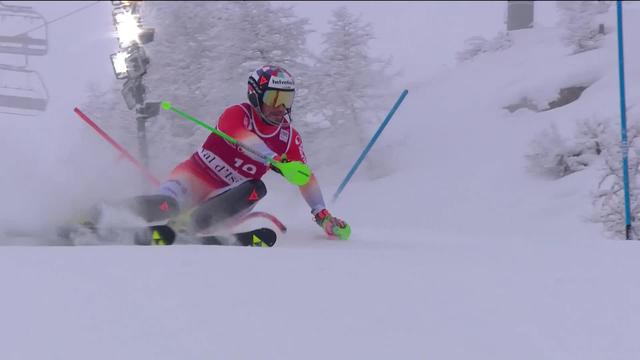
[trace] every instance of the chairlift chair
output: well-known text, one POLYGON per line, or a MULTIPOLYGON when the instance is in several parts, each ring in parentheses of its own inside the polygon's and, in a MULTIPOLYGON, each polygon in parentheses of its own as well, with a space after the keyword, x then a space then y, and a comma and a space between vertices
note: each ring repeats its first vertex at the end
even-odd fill
POLYGON ((49 93, 39 73, 35 71, 24 68, 0 64, 0 113, 12 114, 17 115, 33 116, 45 111, 49 101, 49 93))
POLYGON ((24 6, 6 5, 0 2, 0 53, 30 56, 41 56, 46 54, 48 50, 48 29, 46 19, 40 14, 31 8, 24 6))

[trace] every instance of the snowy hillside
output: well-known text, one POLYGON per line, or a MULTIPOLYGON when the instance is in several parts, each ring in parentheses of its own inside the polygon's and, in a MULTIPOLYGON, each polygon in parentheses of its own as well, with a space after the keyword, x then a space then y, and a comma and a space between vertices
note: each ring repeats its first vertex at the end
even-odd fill
MULTIPOLYGON (((325 240, 297 191, 273 173, 264 178, 270 192, 258 208, 278 215, 291 229, 270 249, 184 246, 164 247, 104 246, 61 247, 9 246, 0 248, 0 320, 0 359, 291 359, 353 359, 632 360, 640 358, 640 344, 635 337, 640 328, 637 242, 610 240, 601 225, 584 220, 594 212, 591 195, 601 178, 603 159, 596 159, 584 169, 555 180, 531 172, 526 158, 533 139, 553 125, 569 140, 584 118, 611 119, 614 130, 619 121, 616 29, 605 37, 602 48, 573 55, 559 41, 557 28, 540 27, 512 33, 511 48, 482 55, 441 72, 412 89, 382 137, 405 144, 394 149, 396 173, 373 181, 357 175, 336 203, 329 206, 333 213, 348 220, 354 231, 348 242, 325 240), (540 113, 524 107, 511 113, 506 107, 523 102, 542 110, 556 99, 561 88, 587 86, 576 102, 540 113)), ((12 175, 0 182, 1 187, 28 188, 44 197, 42 209, 66 210, 65 193, 49 190, 64 189, 63 173, 75 170, 46 151, 34 166, 49 169, 54 161, 58 167, 47 186, 39 187, 36 179, 28 179, 29 169, 14 164, 15 171, 28 177, 21 185, 12 175)), ((640 47, 634 37, 640 32, 640 10, 625 9, 627 96, 629 122, 640 120, 640 47)), ((24 136, 28 124, 5 133, 12 151, 28 151, 32 141, 46 142, 47 132, 24 136)), ((327 202, 345 174, 317 173, 327 202)), ((126 172, 118 167, 99 181, 127 184, 126 172)), ((109 160, 110 150, 96 139, 94 161, 109 160)), ((20 205, 21 194, 6 192, 14 208, 20 205)), ((1 220, 18 224, 13 212, 5 211, 1 220)), ((17 238, 3 238, 3 244, 28 245, 17 238)), ((88 196, 78 179, 79 192, 72 199, 88 196)), ((57 152, 75 156, 70 145, 57 152)))

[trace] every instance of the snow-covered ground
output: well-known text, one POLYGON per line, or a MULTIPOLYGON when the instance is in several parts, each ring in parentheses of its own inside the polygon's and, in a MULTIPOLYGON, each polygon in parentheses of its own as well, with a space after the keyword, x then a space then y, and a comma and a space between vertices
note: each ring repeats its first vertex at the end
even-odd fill
MULTIPOLYGON (((405 146, 394 150, 400 167, 394 175, 372 181, 358 175, 330 210, 352 224, 353 237, 346 242, 324 240, 297 191, 273 174, 266 176, 269 193, 259 209, 275 213, 291 228, 272 249, 185 246, 163 247, 101 246, 69 247, 6 246, 0 249, 0 359, 519 359, 598 359, 632 360, 640 358, 640 345, 635 335, 640 329, 640 291, 639 242, 610 240, 600 226, 583 220, 593 212, 590 193, 595 190, 601 171, 597 164, 557 181, 529 174, 524 156, 534 135, 554 124, 569 137, 578 120, 595 114, 619 120, 616 32, 608 35, 602 48, 572 56, 558 41, 556 28, 542 27, 514 33, 514 47, 444 71, 412 89, 383 136, 404 141, 405 146), (591 85, 578 100, 566 106, 540 113, 524 109, 511 113, 503 108, 525 96, 542 105, 554 99, 559 88, 582 83, 591 85)), ((640 47, 632 40, 639 30, 640 11, 630 8, 625 13, 627 96, 630 118, 639 116, 640 47)), ((44 142, 46 134, 27 136, 12 126, 12 151, 31 149, 33 138, 44 142)), ((345 174, 319 174, 319 179, 328 201, 345 174)), ((64 194, 50 194, 43 208, 65 207, 64 194)), ((55 160, 45 151, 36 167, 55 160)), ((21 194, 7 193, 14 208, 21 194)), ((5 176, 2 185, 23 188, 5 176)), ((40 191, 35 181, 25 180, 35 193, 40 191)), ((17 165, 15 171, 29 175, 29 169, 17 165)), ((2 240, 15 245, 21 243, 15 238, 2 240)))

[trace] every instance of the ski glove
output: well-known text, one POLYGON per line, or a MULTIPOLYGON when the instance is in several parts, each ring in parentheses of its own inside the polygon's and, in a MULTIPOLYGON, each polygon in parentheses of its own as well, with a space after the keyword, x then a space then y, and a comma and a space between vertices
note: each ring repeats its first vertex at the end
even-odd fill
MULTIPOLYGON (((279 156, 277 155, 272 158, 275 160, 284 163, 288 162, 288 160, 285 153, 281 156, 279 156)), ((277 173, 281 175, 283 175, 281 171, 270 163, 269 166, 270 169, 277 173)))
POLYGON ((344 221, 338 218, 331 215, 327 209, 323 209, 315 215, 315 221, 318 225, 322 227, 325 232, 330 238, 335 239, 346 240, 350 237, 351 230, 350 226, 344 221))

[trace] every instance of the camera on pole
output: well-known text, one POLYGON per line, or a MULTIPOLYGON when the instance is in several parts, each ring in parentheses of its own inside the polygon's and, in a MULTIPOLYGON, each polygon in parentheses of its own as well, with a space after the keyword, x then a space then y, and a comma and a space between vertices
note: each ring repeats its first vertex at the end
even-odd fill
POLYGON ((125 80, 121 93, 129 110, 136 110, 137 131, 140 155, 144 164, 148 166, 148 154, 146 138, 146 121, 150 118, 157 116, 159 112, 159 102, 146 102, 146 88, 142 80, 150 65, 150 60, 145 51, 143 45, 153 41, 155 33, 154 28, 144 28, 141 17, 141 1, 112 1, 113 8, 112 15, 120 50, 110 56, 113 69, 116 79, 125 80))

